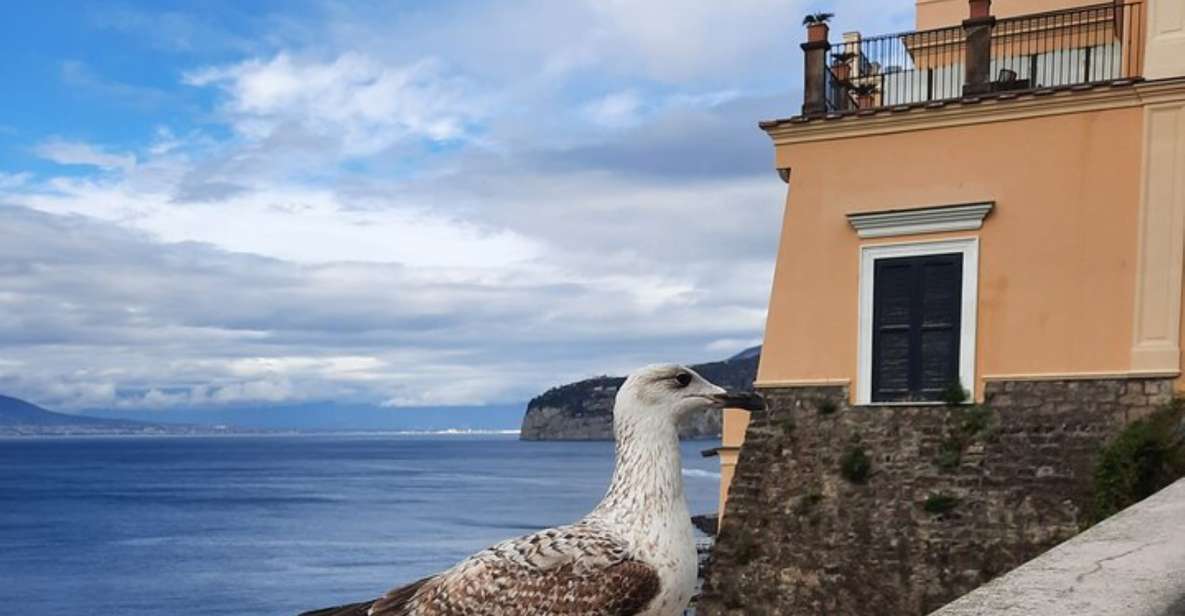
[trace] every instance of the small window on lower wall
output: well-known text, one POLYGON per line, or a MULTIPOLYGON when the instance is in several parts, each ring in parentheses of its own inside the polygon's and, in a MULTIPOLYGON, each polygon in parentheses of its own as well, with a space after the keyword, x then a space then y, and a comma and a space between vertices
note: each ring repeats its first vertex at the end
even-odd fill
POLYGON ((973 385, 976 268, 977 264, 977 243, 970 239, 895 245, 867 246, 862 249, 860 327, 860 375, 857 394, 859 403, 938 401, 952 384, 973 385))

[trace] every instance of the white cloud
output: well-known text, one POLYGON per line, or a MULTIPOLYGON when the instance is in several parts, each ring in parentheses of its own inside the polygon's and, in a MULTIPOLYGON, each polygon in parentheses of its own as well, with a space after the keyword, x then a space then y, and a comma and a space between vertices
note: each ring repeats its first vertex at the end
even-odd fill
POLYGON ((306 263, 339 261, 398 262, 412 265, 496 267, 535 258, 538 254, 537 242, 508 230, 493 229, 431 211, 419 203, 395 202, 379 194, 363 195, 349 202, 331 189, 268 184, 218 200, 181 206, 173 202, 174 184, 164 178, 134 175, 120 178, 61 178, 54 181, 51 190, 28 189, 8 191, 9 201, 48 212, 79 214, 130 226, 168 242, 200 241, 231 251, 251 253, 306 263))
POLYGON ((60 63, 60 77, 71 89, 88 91, 107 99, 141 108, 158 108, 173 102, 165 91, 154 88, 130 84, 108 79, 96 74, 86 63, 75 60, 67 60, 60 63))
POLYGON ((745 0, 729 2, 688 2, 680 0, 652 0, 645 2, 626 0, 600 0, 590 3, 617 44, 607 44, 605 50, 622 50, 620 61, 637 60, 654 77, 668 81, 682 81, 724 70, 735 72, 749 70, 745 63, 751 56, 769 51, 776 31, 786 36, 786 29, 793 26, 788 16, 795 7, 806 3, 783 0, 745 0))
POLYGON ((127 153, 120 154, 109 152, 98 146, 83 142, 54 138, 37 145, 34 151, 40 157, 62 165, 80 165, 97 167, 104 170, 131 171, 136 165, 136 158, 133 154, 127 153))
MULTIPOLYGON (((0 390, 60 408, 213 406, 262 402, 330 400, 412 405, 518 401, 570 379, 624 371, 649 362, 718 360, 760 339, 785 189, 769 167, 770 143, 753 125, 762 118, 792 114, 803 0, 744 0, 732 3, 521 0, 470 4, 430 3, 410 14, 402 4, 324 4, 316 17, 290 15, 283 35, 267 32, 218 48, 237 57, 185 73, 188 85, 216 95, 203 116, 156 128, 146 144, 113 146, 52 138, 34 150, 49 161, 95 167, 100 172, 44 177, 19 172, 0 174, 0 347, 20 364, 0 360, 0 390)), ((221 36, 205 22, 174 14, 161 25, 177 51, 201 47, 221 36)), ((888 23, 854 0, 839 0, 836 32, 859 18, 888 23)), ((131 34, 153 30, 152 15, 120 15, 106 26, 131 34)), ((63 78, 94 77, 67 63, 63 78)))
MULTIPOLYGON (((618 70, 638 74, 669 83, 692 83, 703 81, 719 83, 788 84, 800 70, 798 47, 805 35, 799 23, 802 16, 818 8, 818 4, 809 0, 733 0, 728 2, 673 0, 584 0, 592 11, 602 39, 598 46, 605 61, 618 70)), ((868 0, 833 0, 825 7, 837 16, 833 24, 833 33, 858 28, 870 34, 902 30, 912 22, 914 3, 902 0, 875 3, 875 11, 868 0)))
POLYGON ((291 385, 287 380, 279 379, 241 382, 218 388, 211 392, 210 397, 212 401, 223 404, 249 401, 254 402, 280 402, 292 399, 293 390, 291 385))
POLYGON ((585 105, 585 112, 592 122, 607 127, 620 127, 634 125, 640 118, 638 117, 643 104, 639 95, 635 92, 629 90, 609 94, 585 105))
POLYGON ((23 364, 0 363, 0 391, 29 397, 58 409, 104 406, 161 408, 256 401, 339 400, 386 400, 396 404, 451 404, 521 400, 559 382, 659 360, 710 359, 701 346, 709 340, 747 335, 760 330, 767 280, 746 281, 754 266, 728 262, 722 266, 745 292, 711 283, 721 294, 706 293, 698 265, 681 273, 642 266, 633 275, 609 263, 579 270, 557 266, 464 269, 367 263, 303 265, 226 252, 196 244, 161 244, 93 220, 0 207, 0 223, 15 239, 0 246, 0 260, 11 266, 0 273, 0 288, 12 290, 0 315, 0 344, 23 364))
MULTIPOLYGON (((323 399, 383 401, 393 405, 456 404, 521 400, 559 382, 660 361, 718 359, 705 345, 721 338, 752 338, 762 328, 782 187, 772 173, 715 175, 680 181, 598 169, 595 160, 572 159, 580 168, 539 169, 535 158, 468 152, 428 175, 400 182, 375 180, 334 187, 284 180, 239 163, 216 177, 246 189, 202 202, 176 202, 177 187, 195 173, 210 179, 210 157, 236 157, 235 151, 172 145, 155 153, 151 144, 136 168, 118 176, 60 178, 0 191, 0 201, 33 209, 12 208, 0 223, 23 241, 0 245, 0 260, 14 265, 0 288, 17 290, 0 317, 0 340, 34 365, 0 370, 0 390, 32 394, 35 400, 60 408, 107 406, 154 408, 323 399), (21 263, 39 263, 36 276, 25 276, 21 263)), ((687 146, 652 136, 648 141, 681 153, 687 146)), ((162 131, 158 140, 169 144, 179 137, 162 131)), ((616 142, 602 156, 617 162, 616 142)), ((636 136, 625 133, 619 142, 632 145, 636 136)), ((551 152, 552 162, 571 154, 551 152)))
POLYGON ((253 59, 236 64, 202 69, 187 74, 184 81, 195 86, 218 86, 229 97, 223 110, 239 132, 250 139, 265 139, 283 127, 296 126, 311 134, 340 141, 347 155, 371 154, 405 140, 418 139, 440 142, 466 138, 468 125, 481 116, 476 94, 467 90, 464 79, 448 74, 440 60, 421 59, 402 65, 385 64, 359 52, 346 52, 327 62, 299 59, 282 52, 267 60, 253 59))
POLYGON ((32 176, 30 173, 8 173, 0 172, 0 190, 12 189, 20 187, 28 183, 32 176))
POLYGON ((152 388, 142 393, 135 393, 106 401, 101 404, 75 402, 69 406, 75 408, 85 408, 106 407, 124 409, 161 409, 218 406, 245 403, 276 403, 294 400, 296 395, 291 383, 284 379, 263 379, 231 383, 219 386, 198 385, 167 390, 152 388))
POLYGON ((713 353, 728 354, 735 354, 741 351, 762 344, 761 337, 752 338, 742 339, 729 338, 714 340, 705 345, 705 349, 713 353))
POLYGON ((235 359, 227 363, 227 370, 235 376, 248 378, 264 376, 287 379, 303 376, 316 376, 332 379, 364 381, 379 379, 387 364, 382 359, 368 356, 274 356, 272 357, 255 357, 235 359))

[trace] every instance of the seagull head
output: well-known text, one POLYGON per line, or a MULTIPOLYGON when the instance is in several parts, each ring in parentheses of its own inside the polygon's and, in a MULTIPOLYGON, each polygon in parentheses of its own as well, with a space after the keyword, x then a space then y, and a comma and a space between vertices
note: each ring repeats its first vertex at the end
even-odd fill
POLYGON ((730 392, 710 382, 688 367, 672 364, 659 364, 645 367, 633 372, 622 385, 617 394, 614 411, 616 417, 635 419, 669 418, 672 422, 688 412, 712 408, 742 408, 748 410, 759 410, 765 407, 761 396, 751 392, 730 392))

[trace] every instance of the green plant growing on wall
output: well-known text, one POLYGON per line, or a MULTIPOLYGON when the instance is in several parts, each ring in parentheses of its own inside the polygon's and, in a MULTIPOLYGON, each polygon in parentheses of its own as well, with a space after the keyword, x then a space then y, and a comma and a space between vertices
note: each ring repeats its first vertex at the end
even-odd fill
POLYGON ((791 414, 779 419, 778 424, 781 428, 784 434, 790 434, 794 432, 796 428, 796 423, 794 418, 791 414))
POLYGON ((840 468, 841 476, 851 483, 858 484, 862 484, 866 482, 871 470, 871 460, 861 446, 851 446, 840 459, 840 468))
POLYGON ((974 405, 966 409, 963 414, 960 429, 963 435, 969 438, 978 438, 985 439, 990 437, 994 429, 992 410, 988 407, 980 405, 974 405))
POLYGON ((1149 496, 1185 475, 1185 401, 1177 399, 1159 409, 1149 416, 1131 423, 1104 447, 1096 464, 1093 475, 1094 507, 1090 522, 1096 523, 1149 496))
POLYGON ((749 529, 741 527, 731 532, 730 535, 735 535, 732 542, 733 554, 734 560, 737 565, 745 565, 752 561, 758 554, 759 546, 752 533, 749 529))
POLYGON ((946 404, 951 406, 964 404, 970 399, 970 392, 958 381, 953 382, 944 389, 942 395, 942 401, 946 404))
POLYGON ((949 472, 958 468, 962 460, 962 454, 965 444, 961 439, 952 437, 943 441, 940 447, 939 452, 935 459, 935 465, 941 470, 949 472))
POLYGON ((796 498, 792 508, 792 513, 812 526, 817 526, 821 520, 821 516, 818 507, 825 497, 818 488, 812 488, 796 498))
POLYGON ((838 410, 838 405, 834 400, 828 399, 824 399, 818 405, 817 410, 820 415, 830 415, 835 414, 838 410))
POLYGON ((959 418, 956 426, 941 443, 934 464, 941 470, 949 472, 958 468, 962 461, 963 452, 969 444, 975 440, 993 440, 995 436, 995 424, 992 409, 981 405, 973 405, 959 411, 959 418))
POLYGON ((961 501, 958 497, 948 494, 942 493, 930 494, 923 504, 923 509, 928 513, 935 515, 940 515, 953 510, 959 505, 961 501))

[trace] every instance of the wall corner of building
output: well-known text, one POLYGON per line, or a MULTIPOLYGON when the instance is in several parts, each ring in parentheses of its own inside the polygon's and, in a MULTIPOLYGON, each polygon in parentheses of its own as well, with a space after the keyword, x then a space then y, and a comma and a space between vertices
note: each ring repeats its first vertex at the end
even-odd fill
POLYGON ((1185 3, 1180 0, 1145 0, 1146 14, 1144 69, 1144 77, 1149 80, 1164 79, 1185 76, 1185 3))

